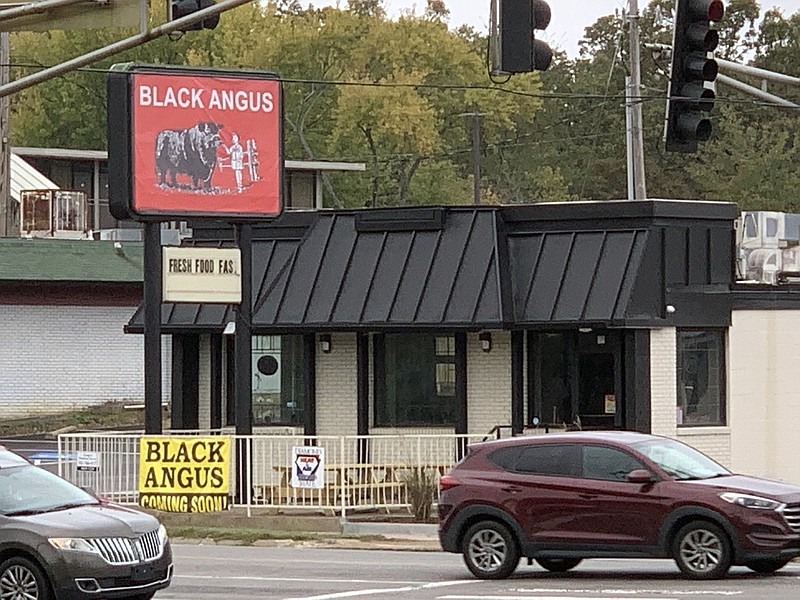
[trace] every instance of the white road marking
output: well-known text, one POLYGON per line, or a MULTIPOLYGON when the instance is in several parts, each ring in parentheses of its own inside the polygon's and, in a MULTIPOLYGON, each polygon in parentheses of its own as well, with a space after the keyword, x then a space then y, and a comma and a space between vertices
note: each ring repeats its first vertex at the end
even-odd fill
POLYGON ((291 598, 285 600, 330 600, 338 598, 343 598, 379 594, 386 594, 412 591, 417 588, 410 586, 408 587, 361 590, 333 593, 314 596, 310 596, 291 598))
MULTIPOLYGON (((332 583, 355 584, 375 583, 375 580, 345 579, 303 578, 277 577, 241 576, 194 575, 179 575, 174 575, 173 579, 195 579, 228 581, 232 580, 251 581, 286 582, 313 583, 332 583)), ((425 582, 415 581, 394 581, 388 580, 380 582, 385 584, 398 585, 425 586, 425 582)))
MULTIPOLYGON (((439 596, 438 600, 626 600, 621 597, 607 596, 597 596, 593 597, 585 596, 520 596, 490 595, 486 596, 472 595, 449 595, 447 596, 439 596)), ((678 600, 675 598, 637 598, 637 600, 678 600)))
POLYGON ((479 580, 472 579, 468 580, 453 580, 449 581, 433 582, 425 584, 421 586, 424 589, 443 587, 453 586, 458 585, 470 584, 483 583, 485 580, 479 580))
POLYGON ((708 590, 663 590, 641 589, 581 589, 571 588, 567 589, 563 588, 517 588, 512 591, 519 593, 523 593, 570 594, 605 594, 614 595, 660 594, 681 596, 688 595, 711 595, 732 596, 742 594, 742 591, 708 590))

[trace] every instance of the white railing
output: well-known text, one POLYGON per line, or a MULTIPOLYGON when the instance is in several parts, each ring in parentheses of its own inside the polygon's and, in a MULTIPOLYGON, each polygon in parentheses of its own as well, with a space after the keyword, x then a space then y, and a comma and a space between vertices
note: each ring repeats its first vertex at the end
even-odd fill
MULTIPOLYGON (((201 435, 226 435, 232 439, 231 465, 231 494, 233 505, 247 508, 294 509, 341 512, 343 517, 349 510, 409 508, 421 480, 434 485, 465 453, 468 445, 486 439, 485 435, 400 435, 344 436, 267 435, 237 436, 222 432, 205 432, 201 435), (290 486, 293 450, 294 446, 314 446, 325 449, 322 489, 301 489, 290 486)), ((136 504, 138 500, 140 433, 59 434, 59 475, 78 485, 93 488, 96 493, 115 502, 136 504), (78 452, 93 452, 99 454, 99 469, 95 471, 78 471, 76 460, 78 452)), ((198 432, 172 432, 162 437, 197 436, 198 432)), ((435 493, 431 492, 431 502, 435 501, 435 493)))

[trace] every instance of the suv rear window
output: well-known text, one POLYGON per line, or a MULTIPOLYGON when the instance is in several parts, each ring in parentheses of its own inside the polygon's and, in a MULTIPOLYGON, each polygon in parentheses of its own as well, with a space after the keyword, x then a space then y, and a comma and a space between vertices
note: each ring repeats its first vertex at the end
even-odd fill
POLYGON ((544 475, 571 476, 577 476, 579 472, 580 450, 578 446, 569 444, 532 444, 530 445, 501 448, 491 453, 488 457, 494 464, 508 471, 544 475))

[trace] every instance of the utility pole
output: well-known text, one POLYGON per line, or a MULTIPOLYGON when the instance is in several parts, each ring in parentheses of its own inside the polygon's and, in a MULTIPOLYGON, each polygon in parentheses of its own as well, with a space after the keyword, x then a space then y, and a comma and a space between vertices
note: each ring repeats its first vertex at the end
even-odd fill
POLYGON ((481 156, 480 152, 481 140, 481 118, 488 115, 489 113, 470 112, 472 113, 462 113, 459 116, 472 118, 472 155, 473 177, 473 198, 475 206, 480 204, 481 178, 481 156))
POLYGON ((644 160, 641 79, 640 59, 639 16, 638 0, 629 0, 629 9, 628 13, 630 46, 630 76, 627 80, 626 93, 626 122, 628 127, 627 138, 628 166, 628 180, 629 200, 642 200, 647 198, 644 160))
MULTIPOLYGON (((13 225, 10 221, 12 216, 10 190, 10 140, 9 117, 9 99, 6 95, 0 98, 0 237, 8 237, 12 235, 13 225)), ((8 32, 0 32, 0 88, 10 81, 10 48, 8 32)))

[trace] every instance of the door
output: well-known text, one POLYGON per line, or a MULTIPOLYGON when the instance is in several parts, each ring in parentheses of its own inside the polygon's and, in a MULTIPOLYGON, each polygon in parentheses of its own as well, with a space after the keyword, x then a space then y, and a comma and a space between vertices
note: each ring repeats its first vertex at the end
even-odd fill
POLYGON ((579 333, 578 341, 575 379, 577 388, 573 397, 573 412, 576 416, 575 421, 583 429, 613 429, 622 427, 621 392, 622 383, 621 346, 618 332, 592 331, 587 333, 579 333))
POLYGON ((629 472, 640 469, 653 471, 631 454, 619 448, 600 445, 583 445, 581 455, 581 478, 584 495, 588 497, 589 507, 575 525, 578 530, 593 532, 599 545, 610 548, 617 547, 621 552, 633 546, 645 551, 658 546, 659 530, 669 509, 669 503, 661 491, 664 483, 656 481, 648 484, 632 483, 626 480, 629 472))

